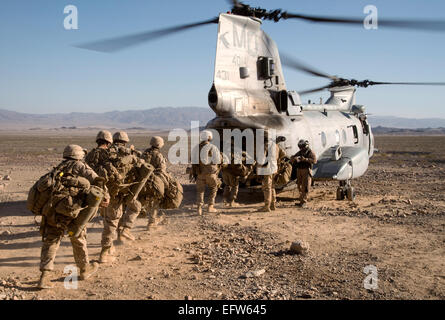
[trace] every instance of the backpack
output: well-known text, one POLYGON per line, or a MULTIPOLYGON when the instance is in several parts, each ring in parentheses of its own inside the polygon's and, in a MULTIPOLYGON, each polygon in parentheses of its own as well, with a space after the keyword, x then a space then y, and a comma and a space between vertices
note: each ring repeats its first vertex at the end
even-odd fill
POLYGON ((76 162, 75 160, 66 160, 56 167, 50 172, 41 177, 31 188, 28 195, 27 204, 27 208, 36 215, 47 216, 52 209, 57 213, 71 217, 76 217, 82 208, 84 197, 84 192, 90 188, 90 183, 86 178, 73 176, 72 171, 73 167, 76 162))
POLYGON ((181 184, 175 179, 170 175, 162 171, 160 174, 164 183, 165 188, 164 192, 164 196, 160 204, 160 209, 174 209, 178 208, 181 204, 183 199, 183 188, 181 184))
POLYGON ((27 201, 27 209, 35 215, 41 215, 44 207, 50 199, 52 190, 51 188, 53 184, 53 173, 51 172, 46 174, 36 181, 29 191, 27 201))
POLYGON ((279 186, 286 185, 291 179, 293 168, 292 164, 288 161, 283 160, 280 164, 278 171, 274 178, 274 180, 275 184, 279 186))
POLYGON ((228 171, 234 176, 239 177, 243 177, 249 174, 250 170, 249 167, 242 163, 240 164, 229 164, 227 168, 228 171))

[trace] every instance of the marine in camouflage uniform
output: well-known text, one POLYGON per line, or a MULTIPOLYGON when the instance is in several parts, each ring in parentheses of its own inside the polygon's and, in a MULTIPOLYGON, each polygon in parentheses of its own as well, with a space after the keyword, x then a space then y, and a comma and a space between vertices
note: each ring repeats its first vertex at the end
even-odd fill
POLYGON ((224 205, 232 207, 237 207, 240 205, 236 201, 239 189, 240 180, 248 176, 252 172, 253 168, 253 164, 246 164, 246 153, 242 152, 240 161, 235 161, 236 155, 232 154, 231 160, 230 164, 223 164, 221 169, 222 173, 222 178, 225 185, 224 190, 223 197, 224 205))
MULTIPOLYGON (((141 157, 148 163, 150 164, 157 170, 167 174, 167 161, 160 151, 164 145, 164 141, 162 137, 154 136, 150 142, 150 147, 143 152, 141 157)), ((164 218, 164 216, 159 214, 159 206, 161 199, 152 199, 147 203, 148 219, 147 230, 150 230, 157 226, 164 218)))
POLYGON ((297 183, 299 191, 299 201, 300 201, 297 205, 304 207, 308 200, 308 195, 312 181, 312 167, 317 161, 316 155, 309 147, 309 142, 306 140, 300 140, 298 144, 300 150, 291 158, 291 162, 296 166, 297 170, 297 183))
MULTIPOLYGON (((262 188, 264 196, 264 206, 257 211, 261 212, 269 212, 272 210, 276 210, 276 192, 274 183, 274 179, 277 172, 267 175, 263 175, 262 180, 262 188)), ((279 163, 280 159, 286 156, 285 152, 278 144, 274 142, 275 152, 275 159, 277 164, 279 163)), ((267 141, 265 141, 265 156, 268 157, 268 150, 267 141)))
MULTIPOLYGON (((43 243, 41 251, 40 266, 41 276, 37 287, 43 289, 48 289, 53 287, 50 278, 50 273, 54 268, 54 263, 57 251, 64 235, 68 228, 68 225, 74 220, 73 215, 63 215, 54 211, 51 215, 43 217, 45 222, 42 226, 42 237, 43 243)), ((91 185, 98 182, 97 175, 90 166, 87 165, 83 160, 85 153, 81 147, 76 145, 68 145, 63 152, 64 161, 58 167, 65 176, 82 177, 88 180, 91 185)), ((87 246, 87 234, 85 227, 78 237, 69 237, 72 245, 75 263, 80 270, 80 280, 87 279, 98 270, 98 264, 89 262, 87 246)), ((102 205, 106 206, 109 199, 107 195, 102 205)))
POLYGON ((112 162, 114 167, 119 172, 120 180, 112 180, 107 182, 111 195, 110 205, 104 211, 104 228, 101 241, 102 249, 100 255, 99 262, 104 263, 109 263, 115 261, 113 242, 115 239, 119 227, 119 238, 121 241, 130 240, 134 240, 134 236, 130 232, 134 222, 134 211, 139 212, 141 205, 138 200, 134 199, 126 203, 126 210, 124 215, 124 209, 122 189, 121 184, 123 184, 126 176, 133 166, 139 161, 133 146, 129 148, 125 146, 129 141, 127 133, 123 131, 118 131, 113 136, 113 143, 108 150, 108 161, 112 162), (125 165, 121 160, 125 158, 125 165))
POLYGON ((196 178, 197 196, 197 211, 198 215, 202 215, 202 208, 204 204, 204 199, 205 187, 207 186, 210 191, 208 203, 208 213, 214 213, 218 211, 214 208, 216 195, 221 182, 218 176, 222 159, 222 158, 219 148, 209 142, 214 138, 212 132, 207 130, 203 130, 200 135, 201 143, 197 146, 198 150, 194 150, 194 152, 199 152, 199 164, 192 164, 192 175, 196 178), (206 154, 201 160, 201 152, 204 148, 206 154))

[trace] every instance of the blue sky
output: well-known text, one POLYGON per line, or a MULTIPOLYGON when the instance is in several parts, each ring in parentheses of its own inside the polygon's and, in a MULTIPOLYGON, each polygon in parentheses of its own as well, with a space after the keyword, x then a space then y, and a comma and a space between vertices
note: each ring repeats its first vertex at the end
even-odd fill
MULTIPOLYGON (((192 106, 207 107, 207 94, 212 82, 217 28, 213 24, 174 35, 116 53, 108 54, 79 49, 71 46, 78 43, 207 19, 230 9, 226 0, 182 0, 160 1, 134 0, 41 0, 37 1, 1 0, 0 6, 0 108, 22 112, 43 113, 82 111, 101 112, 115 110, 141 109, 166 106, 192 106), (64 7, 70 4, 78 6, 79 30, 64 30, 64 7)), ((324 71, 341 76, 382 81, 445 81, 445 32, 402 31, 382 28, 372 31, 359 27, 336 26, 287 20, 279 23, 265 22, 262 27, 276 42, 280 50, 324 71)), ((251 0, 248 4, 270 8, 280 8, 297 13, 364 17, 363 8, 370 3, 378 8, 380 18, 445 19, 445 0, 390 1, 386 0, 302 1, 279 0, 267 1, 251 0)), ((407 117, 445 117, 445 87, 409 87, 384 86, 358 90, 356 103, 366 105, 368 112, 377 115, 391 115, 407 117)), ((326 83, 323 79, 314 78, 288 69, 284 69, 288 89, 299 90, 320 86, 326 83)), ((303 97, 317 101, 320 96, 327 97, 327 93, 303 97)))

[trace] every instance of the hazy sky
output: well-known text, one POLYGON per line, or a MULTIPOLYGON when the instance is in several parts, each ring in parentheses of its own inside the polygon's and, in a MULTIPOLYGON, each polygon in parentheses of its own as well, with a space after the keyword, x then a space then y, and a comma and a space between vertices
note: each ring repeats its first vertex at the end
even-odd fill
MULTIPOLYGON (((0 8, 0 108, 22 112, 43 113, 82 111, 98 112, 116 110, 141 109, 162 106, 194 106, 207 107, 207 95, 212 83, 217 26, 209 25, 115 53, 108 54, 79 49, 71 46, 76 43, 208 19, 230 9, 226 0, 173 0, 159 1, 137 0, 41 0, 37 1, 1 0, 0 8), (78 7, 79 30, 65 30, 63 26, 65 5, 74 4, 78 7)), ((280 50, 324 71, 341 76, 380 81, 445 81, 445 32, 402 31, 395 29, 366 30, 362 27, 335 26, 287 20, 279 23, 263 22, 263 28, 277 43, 280 50)), ((251 0, 248 4, 270 8, 280 8, 297 13, 364 17, 363 8, 370 3, 378 8, 380 18, 392 18, 445 19, 445 0, 390 1, 386 0, 302 1, 281 0, 259 1, 251 0)), ((377 115, 392 115, 408 117, 445 117, 445 87, 391 87, 358 88, 357 103, 366 105, 368 112, 377 115)), ((298 91, 327 84, 324 80, 307 76, 288 69, 284 69, 288 89, 298 91)), ((318 101, 320 94, 304 97, 318 101)))

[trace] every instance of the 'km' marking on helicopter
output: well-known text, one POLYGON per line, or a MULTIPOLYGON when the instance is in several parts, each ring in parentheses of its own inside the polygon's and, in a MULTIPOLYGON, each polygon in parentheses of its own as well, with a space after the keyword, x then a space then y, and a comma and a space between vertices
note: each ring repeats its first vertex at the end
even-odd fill
POLYGON ((233 43, 235 47, 243 49, 247 49, 248 54, 254 57, 258 49, 257 43, 256 34, 250 31, 246 31, 246 27, 244 26, 239 36, 238 30, 235 23, 233 25, 233 43), (252 44, 253 41, 253 46, 252 44))
MULTIPOLYGON (((246 31, 246 27, 244 25, 240 33, 235 23, 233 25, 233 46, 239 48, 243 49, 247 49, 248 55, 255 55, 258 49, 257 40, 256 34, 250 31, 246 31)), ((228 50, 230 48, 230 44, 226 37, 229 32, 225 32, 220 35, 219 39, 228 50)))

